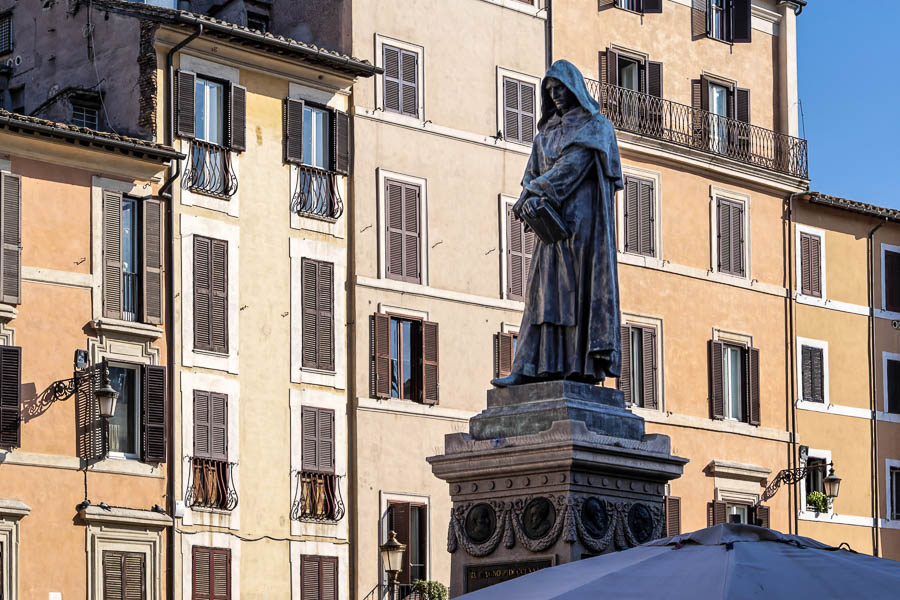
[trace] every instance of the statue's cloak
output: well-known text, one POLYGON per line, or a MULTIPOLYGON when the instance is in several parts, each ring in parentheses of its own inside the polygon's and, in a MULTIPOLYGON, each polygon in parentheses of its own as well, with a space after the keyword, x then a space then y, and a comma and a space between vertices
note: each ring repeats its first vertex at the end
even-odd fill
POLYGON ((600 105, 591 97, 577 68, 568 61, 559 60, 550 67, 542 85, 542 114, 524 179, 522 196, 544 197, 554 204, 572 232, 572 237, 548 245, 536 238, 525 300, 526 304, 512 372, 532 376, 564 377, 593 382, 620 374, 620 326, 614 202, 616 191, 624 186, 614 127, 600 112, 600 105), (547 78, 554 78, 563 83, 577 98, 579 105, 560 116, 546 89, 547 78))

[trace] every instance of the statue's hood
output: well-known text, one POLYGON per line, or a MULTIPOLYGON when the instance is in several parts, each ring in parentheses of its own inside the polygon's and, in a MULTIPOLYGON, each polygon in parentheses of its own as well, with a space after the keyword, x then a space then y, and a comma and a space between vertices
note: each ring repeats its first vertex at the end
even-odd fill
POLYGON ((548 78, 553 78, 558 80, 566 86, 574 95, 580 104, 593 116, 601 115, 601 106, 588 92, 583 76, 576 66, 567 60, 557 60, 549 68, 541 84, 541 93, 542 101, 541 106, 542 114, 537 128, 542 129, 544 125, 553 115, 557 114, 557 110, 546 88, 548 78))

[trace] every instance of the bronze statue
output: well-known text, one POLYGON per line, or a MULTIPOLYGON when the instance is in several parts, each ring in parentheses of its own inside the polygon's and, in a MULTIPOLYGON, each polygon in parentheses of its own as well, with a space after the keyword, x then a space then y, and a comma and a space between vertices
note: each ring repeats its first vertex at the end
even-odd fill
POLYGON ((571 63, 561 59, 552 64, 542 83, 542 114, 523 182, 523 190, 513 210, 537 234, 535 243, 515 358, 510 376, 492 380, 493 386, 504 387, 543 380, 568 379, 592 384, 620 375, 620 327, 614 208, 615 192, 624 186, 614 127, 601 113, 600 105, 588 92, 580 71, 571 63))

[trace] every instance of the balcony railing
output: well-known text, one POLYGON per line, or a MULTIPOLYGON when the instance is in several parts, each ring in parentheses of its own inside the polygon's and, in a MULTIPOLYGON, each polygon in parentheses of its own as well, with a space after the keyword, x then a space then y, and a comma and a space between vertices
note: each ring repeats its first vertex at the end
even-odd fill
POLYGON ((333 172, 305 165, 296 167, 296 177, 291 200, 291 210, 300 215, 309 216, 335 222, 342 214, 344 209, 337 183, 337 175, 333 172))
POLYGON ((122 292, 123 296, 122 317, 125 321, 138 321, 138 311, 140 295, 140 291, 139 284, 140 282, 138 273, 132 273, 123 271, 122 292))
POLYGON ((185 457, 188 464, 188 480, 186 488, 185 501, 187 506, 231 511, 237 506, 239 497, 233 483, 233 469, 236 463, 197 457, 185 457))
POLYGON ((340 492, 340 477, 331 473, 323 473, 311 471, 294 471, 296 477, 294 499, 291 512, 291 519, 300 521, 323 522, 336 522, 342 519, 345 513, 345 509, 340 492))
POLYGON ((808 178, 807 141, 760 127, 650 95, 585 78, 588 90, 601 105, 603 112, 616 128, 733 159, 745 163, 803 178, 808 178))
POLYGON ((182 188, 222 198, 230 198, 238 191, 238 181, 233 169, 232 159, 229 150, 219 145, 196 139, 191 141, 186 168, 182 178, 182 188))

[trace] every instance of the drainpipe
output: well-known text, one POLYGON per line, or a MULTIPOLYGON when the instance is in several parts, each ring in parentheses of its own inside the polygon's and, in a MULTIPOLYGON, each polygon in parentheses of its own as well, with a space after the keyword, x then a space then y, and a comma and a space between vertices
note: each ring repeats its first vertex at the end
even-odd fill
POLYGON ((552 0, 545 0, 547 16, 546 17, 546 40, 545 44, 546 66, 548 71, 553 62, 553 23, 552 0))
MULTIPOLYGON (((169 268, 166 269, 166 287, 168 299, 166 305, 167 361, 170 423, 174 424, 176 384, 175 380, 174 309, 174 271, 173 267, 175 253, 173 195, 171 191, 172 186, 181 173, 181 159, 174 159, 175 167, 169 169, 171 175, 160 189, 159 196, 165 199, 168 261, 169 268)), ((202 35, 204 27, 201 23, 195 32, 170 49, 166 56, 165 126, 164 137, 166 146, 173 146, 175 134, 174 117, 174 75, 173 64, 175 54, 188 44, 202 35)), ((175 520, 175 480, 176 464, 180 464, 180 460, 176 461, 174 426, 169 431, 167 478, 167 494, 168 514, 175 520)), ((168 600, 174 600, 175 544, 175 524, 169 528, 167 539, 166 591, 168 600)))
POLYGON ((880 506, 879 479, 877 420, 876 377, 876 368, 877 362, 875 342, 874 289, 875 257, 874 234, 887 222, 887 217, 867 233, 867 243, 868 263, 867 267, 868 307, 868 334, 869 386, 871 421, 872 456, 872 478, 873 542, 873 556, 879 556, 879 510, 880 506))

